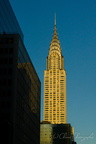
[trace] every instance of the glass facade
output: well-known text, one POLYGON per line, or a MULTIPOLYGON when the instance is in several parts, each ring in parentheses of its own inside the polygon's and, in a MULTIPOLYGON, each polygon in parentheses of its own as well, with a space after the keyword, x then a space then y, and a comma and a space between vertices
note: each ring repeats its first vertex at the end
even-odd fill
POLYGON ((41 84, 37 74, 31 61, 26 50, 22 40, 19 34, 1 34, 0 37, 0 113, 2 113, 4 119, 6 119, 11 124, 12 128, 10 133, 12 134, 9 134, 14 136, 8 141, 12 141, 12 144, 31 144, 33 143, 38 144, 40 139, 40 96, 41 84))
POLYGON ((9 34, 10 33, 16 33, 20 34, 20 35, 23 41, 23 34, 21 30, 17 20, 15 16, 13 11, 9 2, 9 0, 0 0, 0 34, 5 33, 9 34))
POLYGON ((23 42, 23 34, 9 2, 9 0, 0 0, 0 133, 2 133, 2 137, 1 141, 6 142, 6 138, 8 144, 23 144, 39 143, 40 139, 40 94, 41 84, 37 74, 25 48, 23 42), (3 133, 2 130, 6 130, 7 131, 3 133))
POLYGON ((40 142, 40 96, 41 84, 37 74, 31 61, 29 56, 23 43, 23 34, 10 4, 9 0, 0 0, 0 131, 1 135, 0 140, 4 143, 7 141, 8 144, 39 144, 40 142))

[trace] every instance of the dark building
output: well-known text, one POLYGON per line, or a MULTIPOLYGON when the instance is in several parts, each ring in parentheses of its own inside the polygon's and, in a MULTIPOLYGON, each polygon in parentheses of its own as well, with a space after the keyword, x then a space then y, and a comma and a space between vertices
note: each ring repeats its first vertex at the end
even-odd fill
MULTIPOLYGON (((26 50, 19 34, 1 34, 0 37, 0 114, 2 118, 3 121, 0 122, 2 126, 2 122, 8 124, 8 131, 10 131, 10 140, 8 137, 8 141, 10 141, 14 144, 29 144, 33 143, 35 144, 39 143, 40 125, 40 81, 38 77, 26 50)), ((2 128, 6 129, 6 127, 4 123, 2 128)))
POLYGON ((23 35, 19 25, 13 11, 9 2, 9 0, 0 0, 0 140, 4 142, 3 143, 7 142, 9 144, 39 144, 40 140, 40 98, 41 84, 37 74, 28 54, 25 47, 23 43, 23 35))
POLYGON ((75 144, 74 139, 74 131, 70 124, 46 124, 46 121, 44 124, 44 122, 40 124, 40 144, 75 144))

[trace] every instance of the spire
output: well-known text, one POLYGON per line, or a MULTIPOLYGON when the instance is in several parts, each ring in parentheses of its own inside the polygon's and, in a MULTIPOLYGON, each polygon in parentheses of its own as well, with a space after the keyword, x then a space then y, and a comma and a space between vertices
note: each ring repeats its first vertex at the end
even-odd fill
POLYGON ((55 12, 54 19, 54 26, 56 26, 56 14, 55 12))
POLYGON ((55 43, 53 42, 57 43, 55 42, 59 43, 58 35, 56 25, 56 12, 54 15, 54 30, 52 39, 51 43, 55 43))
POLYGON ((54 15, 54 35, 57 35, 56 22, 56 12, 54 15))

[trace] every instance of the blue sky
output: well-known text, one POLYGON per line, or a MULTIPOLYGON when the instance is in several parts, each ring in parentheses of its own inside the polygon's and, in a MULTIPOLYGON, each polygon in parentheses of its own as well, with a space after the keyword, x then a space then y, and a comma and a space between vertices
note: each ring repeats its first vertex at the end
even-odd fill
POLYGON ((38 74, 42 84, 41 101, 41 120, 43 116, 43 73, 46 68, 46 58, 48 54, 49 47, 51 40, 53 32, 54 22, 54 14, 56 11, 57 23, 57 28, 58 34, 62 49, 63 57, 64 55, 65 62, 64 66, 67 72, 67 117, 68 121, 75 129, 75 139, 78 144, 96 144, 96 1, 94 0, 47 0, 49 1, 43 0, 34 0, 36 1, 30 0, 10 0, 10 2, 17 18, 23 32, 24 36, 24 42, 27 50, 38 74))

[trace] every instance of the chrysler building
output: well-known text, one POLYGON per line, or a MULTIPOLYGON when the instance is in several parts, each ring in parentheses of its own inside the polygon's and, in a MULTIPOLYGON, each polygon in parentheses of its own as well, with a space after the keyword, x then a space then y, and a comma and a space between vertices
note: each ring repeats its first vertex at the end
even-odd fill
POLYGON ((66 122, 66 72, 64 68, 64 58, 62 54, 62 51, 58 37, 56 25, 56 19, 55 17, 54 25, 54 29, 53 36, 51 41, 49 50, 48 55, 46 61, 46 70, 44 72, 44 121, 52 122, 50 123, 52 124, 65 124, 66 122))

